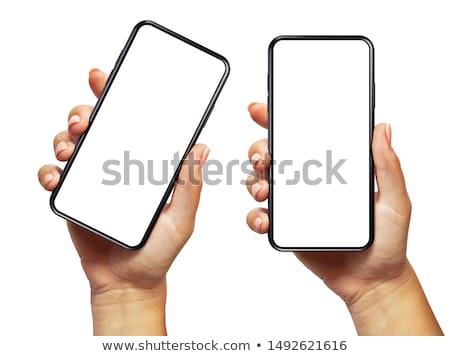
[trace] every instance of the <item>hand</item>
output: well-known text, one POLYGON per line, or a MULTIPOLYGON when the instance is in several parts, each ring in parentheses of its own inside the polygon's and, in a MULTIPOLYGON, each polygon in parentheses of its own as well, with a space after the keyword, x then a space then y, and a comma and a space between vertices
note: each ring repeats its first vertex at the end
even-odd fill
MULTIPOLYGON (((412 281, 417 279, 406 257, 407 238, 411 212, 411 206, 399 160, 391 146, 391 127, 387 124, 380 124, 375 127, 372 147, 378 190, 375 194, 375 237, 373 245, 365 251, 359 252, 295 252, 296 257, 309 269, 325 282, 327 286, 344 300, 352 313, 356 325, 355 314, 361 316, 362 311, 373 306, 374 299, 396 293, 403 286, 409 286, 412 281)), ((265 174, 271 164, 266 139, 253 143, 249 150, 249 158, 253 163, 254 173, 250 175, 247 181, 247 189, 257 201, 267 200, 269 189, 265 174)), ((260 234, 267 233, 270 224, 266 209, 259 208, 248 212, 247 221, 250 228, 260 234)), ((265 104, 252 103, 249 107, 250 114, 254 121, 264 128, 268 127, 267 109, 265 104)), ((360 327, 358 331, 363 333, 367 330, 360 327)))
MULTIPOLYGON (((195 166, 192 173, 195 179, 190 180, 187 164, 181 169, 180 178, 184 183, 176 186, 170 203, 165 206, 145 246, 137 251, 129 251, 115 245, 72 223, 67 223, 69 232, 80 258, 83 269, 90 283, 94 321, 94 333, 149 333, 165 334, 165 326, 159 325, 156 331, 142 330, 132 331, 132 320, 126 328, 122 325, 116 325, 112 331, 111 319, 107 314, 122 313, 123 320, 123 310, 119 311, 113 306, 124 305, 128 313, 139 316, 142 307, 149 309, 164 309, 166 293, 166 273, 176 257, 193 232, 196 214, 201 192, 201 169, 210 151, 206 146, 199 144, 190 151, 194 159, 200 161, 200 165, 195 166)), ((71 110, 69 116, 68 129, 55 136, 54 147, 56 158, 61 161, 67 161, 71 156, 77 141, 87 128, 92 107, 85 105, 80 105, 71 110)), ((51 191, 57 186, 62 170, 55 165, 45 165, 38 171, 39 181, 44 188, 51 191)), ((107 79, 107 74, 95 69, 89 73, 89 84, 94 94, 99 97, 107 79)), ((164 324, 164 314, 159 310, 156 316, 164 324)))

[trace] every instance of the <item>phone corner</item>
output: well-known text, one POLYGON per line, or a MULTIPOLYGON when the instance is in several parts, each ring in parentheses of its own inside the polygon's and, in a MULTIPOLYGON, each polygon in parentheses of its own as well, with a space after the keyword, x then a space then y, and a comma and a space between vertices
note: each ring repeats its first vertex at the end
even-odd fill
POLYGON ((268 236, 268 240, 270 244, 273 249, 279 252, 289 252, 287 249, 281 246, 276 243, 272 232, 270 231, 269 230, 268 236))
POLYGON ((357 252, 362 252, 367 250, 373 245, 374 241, 374 236, 372 232, 370 237, 368 241, 363 246, 353 249, 357 252))
POLYGON ((151 223, 150 226, 143 236, 140 240, 136 240, 137 243, 135 245, 127 244, 122 241, 109 237, 110 240, 125 249, 131 251, 135 251, 140 249, 144 247, 150 237, 151 233, 153 229, 153 223, 151 223))
POLYGON ((269 42, 268 49, 269 53, 273 52, 274 49, 276 44, 279 42, 288 38, 288 36, 284 35, 279 35, 275 37, 269 42))
POLYGON ((144 237, 138 244, 134 245, 129 245, 121 244, 123 245, 121 246, 130 251, 135 251, 140 249, 144 247, 147 242, 149 237, 144 237))
POLYGON ((224 75, 223 73, 224 78, 228 78, 230 74, 231 68, 230 64, 228 60, 225 56, 218 54, 217 58, 221 61, 224 67, 224 75))
POLYGON ((55 214, 59 216, 63 216, 62 212, 56 207, 56 204, 57 192, 55 189, 51 194, 49 200, 49 204, 51 211, 55 214))
POLYGON ((374 45, 372 41, 366 36, 362 35, 358 35, 360 36, 356 36, 356 39, 361 41, 365 43, 369 48, 372 51, 374 51, 374 45))
POLYGON ((152 20, 146 19, 144 19, 135 24, 134 28, 137 30, 138 29, 146 25, 148 25, 156 27, 158 26, 158 24, 152 20))

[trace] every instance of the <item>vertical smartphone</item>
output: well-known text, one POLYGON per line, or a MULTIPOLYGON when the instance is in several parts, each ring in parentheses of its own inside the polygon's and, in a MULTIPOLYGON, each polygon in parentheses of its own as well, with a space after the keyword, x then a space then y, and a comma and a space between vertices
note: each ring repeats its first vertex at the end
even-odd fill
POLYGON ((374 46, 368 38, 361 36, 279 36, 272 41, 269 47, 268 105, 269 115, 269 151, 273 160, 269 172, 269 211, 270 223, 269 240, 274 248, 285 251, 363 250, 372 244, 374 233, 374 179, 371 149, 375 101, 374 66, 374 46))
POLYGON ((229 74, 229 65, 226 59, 217 53, 152 21, 142 21, 134 27, 109 77, 102 94, 92 112, 88 129, 80 139, 62 174, 59 184, 51 195, 50 206, 56 214, 121 246, 130 249, 141 248, 148 238, 157 219, 170 195, 184 160, 195 143, 211 112, 229 74))

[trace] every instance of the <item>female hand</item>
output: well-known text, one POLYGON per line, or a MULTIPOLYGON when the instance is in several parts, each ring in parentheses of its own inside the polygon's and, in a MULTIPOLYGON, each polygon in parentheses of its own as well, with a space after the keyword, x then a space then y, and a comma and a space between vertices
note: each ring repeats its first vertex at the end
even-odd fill
MULTIPOLYGON (((201 192, 202 166, 207 158, 209 150, 205 145, 197 144, 191 151, 194 161, 201 163, 194 166, 190 177, 189 167, 185 164, 180 172, 179 181, 184 183, 176 186, 170 203, 165 206, 145 246, 137 251, 129 251, 115 245, 72 223, 67 223, 69 232, 80 258, 82 266, 90 284, 91 290, 95 333, 144 334, 152 333, 165 334, 164 309, 166 294, 166 273, 176 257, 193 232, 196 214, 201 192), (150 330, 142 326, 148 324, 142 317, 156 321, 150 330), (117 323, 112 320, 114 315, 119 313, 117 323), (125 314, 131 318, 124 325, 125 314), (131 316, 139 318, 133 321, 131 316), (129 311, 124 313, 123 307, 129 311), (155 311, 152 319, 151 312, 155 311)), ((55 157, 61 161, 67 161, 73 153, 76 142, 87 129, 92 106, 80 105, 69 111, 68 129, 55 136, 54 143, 55 157)), ((39 171, 39 181, 44 188, 51 191, 57 186, 62 169, 54 165, 44 165, 39 171)), ((107 74, 95 69, 89 73, 89 84, 94 94, 99 97, 106 82, 107 74)))
MULTIPOLYGON (((344 300, 352 314, 359 333, 437 333, 441 332, 424 296, 422 289, 406 256, 407 238, 411 212, 411 205, 399 160, 391 145, 391 127, 387 124, 379 124, 374 128, 372 149, 378 189, 375 195, 375 237, 373 245, 367 250, 360 252, 295 252, 296 257, 309 269, 325 282, 327 286, 344 300), (400 311, 407 303, 400 298, 413 292, 418 297, 417 304, 424 310, 424 324, 417 323, 415 328, 405 322, 397 325, 393 316, 387 332, 386 325, 380 326, 373 316, 375 309, 383 310, 382 303, 387 300, 395 301, 392 307, 400 311), (364 313, 371 310, 368 316, 364 313)), ((250 175, 247 184, 248 190, 257 201, 267 200, 269 189, 266 173, 271 163, 266 140, 261 140, 254 143, 249 150, 249 158, 253 163, 254 173, 250 175)), ((250 228, 260 234, 268 233, 270 223, 266 209, 259 208, 248 212, 247 221, 250 228)), ((267 109, 265 104, 254 103, 249 105, 249 111, 253 120, 264 128, 268 127, 267 109)), ((385 314, 382 321, 386 322, 385 314)))

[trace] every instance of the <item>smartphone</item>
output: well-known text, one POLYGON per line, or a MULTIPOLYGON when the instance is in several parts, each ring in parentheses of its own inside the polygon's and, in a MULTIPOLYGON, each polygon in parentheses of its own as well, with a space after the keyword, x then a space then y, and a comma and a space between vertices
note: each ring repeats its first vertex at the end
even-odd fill
POLYGON ((374 63, 374 46, 368 38, 361 36, 278 36, 269 45, 269 71, 268 80, 269 150, 272 160, 269 172, 269 215, 270 221, 269 240, 273 247, 282 251, 359 251, 370 247, 374 237, 374 176, 371 150, 375 102, 374 63))
POLYGON ((58 215, 108 240, 128 249, 137 249, 144 245, 171 193, 184 160, 195 143, 211 112, 229 74, 229 65, 225 57, 183 36, 152 21, 142 21, 135 26, 119 56, 102 93, 92 112, 88 128, 77 144, 73 155, 66 165, 59 183, 50 198, 51 209, 58 215))

